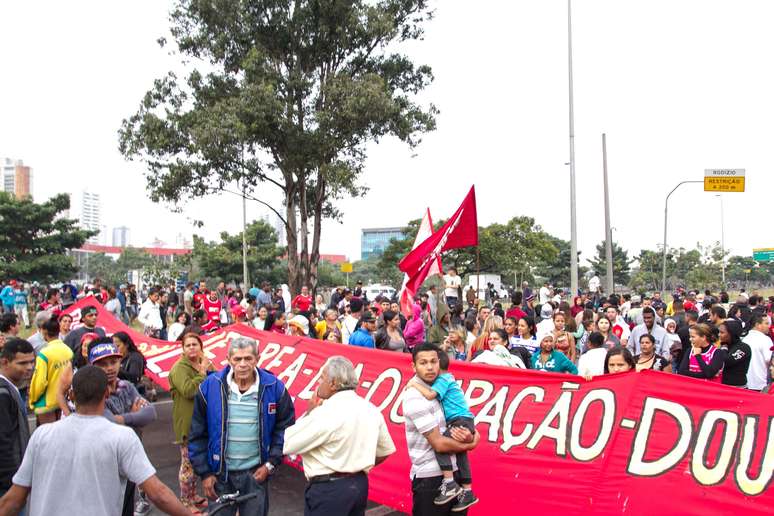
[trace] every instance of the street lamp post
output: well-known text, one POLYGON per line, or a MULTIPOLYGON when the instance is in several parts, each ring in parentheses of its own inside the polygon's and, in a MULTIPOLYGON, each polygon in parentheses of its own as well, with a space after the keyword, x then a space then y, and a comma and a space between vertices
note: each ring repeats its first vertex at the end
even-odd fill
POLYGON ((667 244, 667 233, 668 211, 668 202, 670 197, 681 185, 689 183, 703 183, 703 181, 682 181, 675 186, 668 194, 665 200, 664 223, 664 231, 662 265, 662 297, 666 299, 666 266, 667 244))
POLYGON ((572 296, 576 296, 578 291, 578 267, 577 244, 576 213, 576 184, 575 180, 574 115, 573 84, 572 47, 572 33, 571 0, 568 0, 568 69, 569 103, 569 148, 570 160, 569 164, 570 168, 570 194, 571 198, 570 207, 571 229, 570 250, 571 286, 572 296))
POLYGON ((725 268, 726 270, 725 261, 725 255, 724 232, 724 211, 723 198, 720 194, 716 194, 716 197, 720 200, 721 212, 721 243, 722 263, 721 261, 722 269, 722 281, 723 291, 726 287, 725 268))

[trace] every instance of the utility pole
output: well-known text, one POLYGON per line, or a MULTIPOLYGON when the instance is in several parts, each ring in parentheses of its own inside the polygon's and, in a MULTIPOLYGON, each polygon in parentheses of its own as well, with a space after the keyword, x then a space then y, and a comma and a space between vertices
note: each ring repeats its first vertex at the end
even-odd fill
POLYGON ((243 288, 246 292, 249 288, 249 282, 247 260, 247 245, 246 232, 247 228, 246 211, 246 187, 243 180, 242 196, 243 218, 242 245, 243 273, 243 281, 244 285, 243 288))
POLYGON ((611 295, 614 291, 614 278, 612 244, 612 231, 610 223, 609 193, 608 180, 606 141, 606 134, 602 133, 603 168, 604 200, 605 216, 605 231, 606 253, 606 292, 611 295))
POLYGON ((570 188, 571 232, 570 247, 571 289, 573 297, 577 295, 578 289, 578 265, 577 242, 576 213, 575 159, 574 138, 574 112, 573 89, 572 45, 571 0, 568 0, 568 60, 569 118, 570 188))
POLYGON ((665 199, 664 224, 664 232, 662 264, 662 298, 666 299, 666 266, 667 244, 667 233, 668 211, 668 201, 670 197, 681 185, 691 183, 703 183, 703 181, 682 181, 675 186, 668 194, 665 199))

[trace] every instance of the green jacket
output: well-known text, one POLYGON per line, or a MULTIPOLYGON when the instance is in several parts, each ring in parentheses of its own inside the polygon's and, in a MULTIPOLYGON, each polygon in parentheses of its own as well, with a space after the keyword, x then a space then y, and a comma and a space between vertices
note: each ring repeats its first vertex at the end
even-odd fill
POLYGON ((441 344, 448 335, 451 326, 449 320, 446 327, 441 325, 444 316, 450 316, 449 310, 445 302, 439 300, 439 302, 436 317, 436 323, 430 329, 427 336, 427 341, 431 343, 441 344))
POLYGON ((176 439, 176 443, 181 444, 188 435, 194 408, 194 400, 199 386, 205 378, 186 357, 182 356, 173 366, 168 377, 173 403, 173 427, 176 439))

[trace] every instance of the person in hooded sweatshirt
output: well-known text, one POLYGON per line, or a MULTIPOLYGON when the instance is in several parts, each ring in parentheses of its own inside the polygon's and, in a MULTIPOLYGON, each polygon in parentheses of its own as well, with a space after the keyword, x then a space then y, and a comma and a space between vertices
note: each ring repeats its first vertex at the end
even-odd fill
POLYGON ((741 340, 743 328, 740 322, 734 319, 727 319, 719 325, 719 336, 721 344, 728 347, 727 355, 724 362, 722 384, 744 388, 747 384, 747 375, 752 355, 751 349, 749 345, 741 340))
POLYGON ((421 306, 416 303, 412 305, 412 317, 408 322, 403 332, 407 347, 412 350, 415 345, 423 342, 425 339, 425 328, 421 316, 421 306))
POLYGON ((440 345, 449 334, 451 327, 450 318, 451 316, 448 307, 443 302, 437 306, 437 314, 436 323, 431 326, 427 336, 427 341, 433 343, 440 345))

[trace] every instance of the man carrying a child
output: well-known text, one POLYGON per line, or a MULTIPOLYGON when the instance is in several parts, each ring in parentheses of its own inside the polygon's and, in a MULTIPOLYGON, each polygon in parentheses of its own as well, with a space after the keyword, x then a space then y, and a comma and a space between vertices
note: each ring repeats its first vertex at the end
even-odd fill
POLYGON ((448 369, 448 356, 434 344, 422 343, 415 347, 412 354, 413 368, 416 375, 408 384, 402 402, 408 451, 412 465, 410 473, 412 481, 413 507, 412 514, 416 516, 462 514, 467 513, 467 508, 478 501, 471 489, 471 476, 467 452, 477 447, 480 437, 472 425, 472 416, 453 377, 446 370, 442 370, 441 360, 445 360, 448 369))

